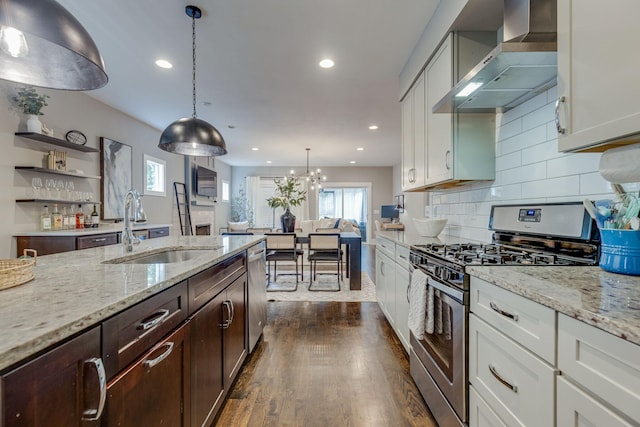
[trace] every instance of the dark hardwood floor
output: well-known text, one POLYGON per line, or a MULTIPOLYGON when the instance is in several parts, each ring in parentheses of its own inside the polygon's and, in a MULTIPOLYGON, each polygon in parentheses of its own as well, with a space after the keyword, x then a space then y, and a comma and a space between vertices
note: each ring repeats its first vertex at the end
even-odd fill
POLYGON ((216 422, 216 426, 338 426, 361 427, 416 426, 435 427, 436 423, 431 416, 409 374, 408 359, 401 344, 391 329, 377 303, 311 302, 269 302, 267 326, 255 352, 248 360, 216 422))

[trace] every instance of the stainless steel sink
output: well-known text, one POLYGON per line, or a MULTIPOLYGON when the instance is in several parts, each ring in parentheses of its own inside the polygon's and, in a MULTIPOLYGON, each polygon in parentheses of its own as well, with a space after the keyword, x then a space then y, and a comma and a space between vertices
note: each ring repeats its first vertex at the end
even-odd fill
POLYGON ((221 248, 204 249, 173 249, 147 254, 142 253, 137 256, 129 256, 112 259, 102 262, 105 264, 159 264, 174 263, 186 261, 210 251, 221 248))

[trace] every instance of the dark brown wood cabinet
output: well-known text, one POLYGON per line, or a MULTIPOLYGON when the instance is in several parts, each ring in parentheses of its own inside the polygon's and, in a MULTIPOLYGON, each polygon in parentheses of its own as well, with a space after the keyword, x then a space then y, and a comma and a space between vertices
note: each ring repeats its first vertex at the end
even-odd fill
POLYGON ((106 393, 105 378, 100 349, 100 326, 94 328, 47 352, 33 360, 1 376, 3 400, 0 425, 7 427, 78 427, 99 426, 106 393))
POLYGON ((107 426, 122 426, 151 427, 161 426, 182 427, 190 426, 188 406, 190 369, 189 323, 183 325, 157 344, 133 364, 123 371, 109 383, 105 420, 107 426))
POLYGON ((169 227, 161 227, 159 228, 153 228, 148 230, 149 239, 161 237, 165 237, 170 235, 170 232, 169 227))
POLYGON ((119 243, 119 234, 115 232, 111 233, 106 233, 74 237, 76 236, 17 236, 17 252, 18 256, 23 254, 24 249, 35 249, 39 255, 45 255, 103 246, 119 243))
POLYGON ((191 329, 191 417, 193 426, 206 426, 210 425, 221 406, 238 372, 248 353, 245 336, 246 318, 246 294, 247 276, 245 272, 231 284, 206 304, 190 319, 191 329))

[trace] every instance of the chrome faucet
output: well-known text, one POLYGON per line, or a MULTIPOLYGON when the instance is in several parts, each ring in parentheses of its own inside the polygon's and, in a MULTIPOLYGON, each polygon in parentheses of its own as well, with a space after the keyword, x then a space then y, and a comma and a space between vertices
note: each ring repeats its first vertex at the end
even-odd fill
POLYGON ((126 193, 124 200, 124 228, 122 232, 122 242, 126 252, 133 252, 133 244, 137 244, 141 241, 133 235, 131 224, 131 215, 129 212, 133 202, 134 207, 140 205, 140 195, 138 191, 133 188, 126 193))

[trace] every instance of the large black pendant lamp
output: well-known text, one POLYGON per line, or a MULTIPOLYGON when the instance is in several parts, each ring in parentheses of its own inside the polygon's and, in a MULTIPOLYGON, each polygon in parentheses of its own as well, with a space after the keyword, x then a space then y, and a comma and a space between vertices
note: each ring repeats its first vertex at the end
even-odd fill
POLYGON ((105 85, 108 79, 104 69, 104 62, 94 42, 86 30, 67 10, 54 0, 0 0, 0 79, 7 80, 28 85, 67 90, 90 90, 99 88, 105 85))
POLYGON ((197 118, 196 111, 196 49, 195 20, 201 17, 201 11, 197 6, 186 6, 185 13, 192 18, 192 41, 193 58, 192 79, 193 113, 191 118, 183 118, 175 121, 168 126, 162 133, 158 147, 166 151, 178 154, 193 156, 206 156, 208 157, 219 156, 227 154, 226 144, 222 136, 217 129, 205 121, 197 118))

